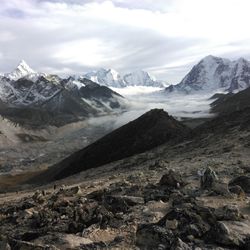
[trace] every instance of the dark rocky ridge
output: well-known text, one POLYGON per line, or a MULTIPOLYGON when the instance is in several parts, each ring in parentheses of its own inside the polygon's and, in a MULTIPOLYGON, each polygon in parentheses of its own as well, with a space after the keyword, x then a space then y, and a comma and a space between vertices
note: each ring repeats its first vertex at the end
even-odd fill
POLYGON ((227 114, 232 113, 232 112, 241 110, 247 107, 250 107, 250 88, 248 88, 235 94, 230 93, 226 95, 224 95, 220 97, 215 101, 211 104, 211 111, 212 113, 227 114))
POLYGON ((173 118, 174 117, 168 115, 164 110, 155 109, 150 111, 133 121, 117 129, 94 143, 70 156, 49 169, 49 170, 37 178, 36 180, 48 182, 54 180, 63 178, 90 168, 94 168, 123 158, 143 152, 170 141, 179 141, 186 137, 191 130, 173 118))

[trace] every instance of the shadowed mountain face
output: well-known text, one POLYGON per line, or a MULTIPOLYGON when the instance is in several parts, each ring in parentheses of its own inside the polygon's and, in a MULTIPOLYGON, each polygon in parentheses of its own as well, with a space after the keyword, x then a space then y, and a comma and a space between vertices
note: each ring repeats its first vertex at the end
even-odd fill
POLYGON ((211 112, 214 113, 224 114, 228 114, 232 112, 241 110, 247 107, 250 107, 250 88, 246 88, 248 89, 241 91, 236 94, 228 93, 230 94, 223 95, 218 98, 218 99, 211 104, 211 112))
POLYGON ((123 126, 109 134, 87 147, 77 152, 51 168, 41 176, 39 177, 39 181, 42 180, 45 182, 63 178, 90 168, 96 167, 133 155, 140 153, 153 148, 166 142, 181 140, 186 137, 191 130, 170 116, 164 111, 157 108, 146 113, 137 119, 123 126))

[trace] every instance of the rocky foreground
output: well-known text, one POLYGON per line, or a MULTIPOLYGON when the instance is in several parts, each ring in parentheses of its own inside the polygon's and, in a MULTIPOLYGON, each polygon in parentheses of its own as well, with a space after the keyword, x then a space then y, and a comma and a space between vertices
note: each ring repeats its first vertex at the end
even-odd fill
POLYGON ((249 217, 250 169, 250 131, 248 123, 232 124, 225 129, 217 122, 221 130, 209 129, 194 140, 185 141, 174 146, 166 144, 145 153, 140 154, 93 169, 87 170, 69 178, 41 187, 36 191, 29 190, 18 193, 9 193, 0 197, 1 206, 0 211, 0 232, 2 249, 177 249, 182 250, 195 249, 250 249, 250 221, 249 217))

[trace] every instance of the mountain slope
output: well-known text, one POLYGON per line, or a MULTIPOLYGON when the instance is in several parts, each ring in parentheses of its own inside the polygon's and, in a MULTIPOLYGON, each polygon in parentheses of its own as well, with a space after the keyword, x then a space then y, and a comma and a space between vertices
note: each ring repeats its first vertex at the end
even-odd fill
POLYGON ((190 71, 179 84, 170 86, 165 89, 166 93, 176 92, 177 93, 194 93, 199 91, 204 92, 211 92, 220 91, 233 92, 242 90, 250 86, 250 62, 242 58, 241 58, 236 61, 231 61, 227 59, 212 56, 208 56, 203 59, 196 65, 190 71))
POLYGON ((248 88, 235 94, 228 94, 219 98, 211 104, 211 111, 212 113, 227 114, 232 112, 235 111, 241 110, 247 107, 250 107, 250 88, 248 88))
POLYGON ((156 109, 150 111, 133 121, 119 128, 87 147, 77 152, 51 168, 45 173, 38 177, 38 180, 49 181, 63 178, 90 168, 94 168, 129 156, 143 152, 166 142, 174 140, 182 140, 190 131, 190 129, 186 127, 162 110, 156 109))
POLYGON ((65 88, 66 88, 77 97, 88 103, 92 106, 98 110, 105 112, 109 112, 114 111, 120 109, 124 109, 126 105, 125 100, 121 95, 112 90, 105 86, 100 85, 86 78, 80 78, 76 79, 71 77, 68 79, 63 81, 62 83, 65 88))

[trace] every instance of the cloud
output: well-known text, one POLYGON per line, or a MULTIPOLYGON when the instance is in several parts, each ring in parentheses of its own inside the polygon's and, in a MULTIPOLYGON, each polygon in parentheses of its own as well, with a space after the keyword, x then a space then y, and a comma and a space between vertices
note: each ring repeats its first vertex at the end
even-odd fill
POLYGON ((67 74, 74 73, 82 73, 93 68, 106 67, 112 67, 123 73, 138 69, 143 69, 147 70, 158 78, 172 83, 178 82, 197 61, 209 54, 234 58, 245 55, 249 60, 250 48, 249 49, 250 36, 248 29, 249 17, 248 12, 250 5, 249 0, 188 0, 142 0, 135 1, 129 0, 98 0, 94 1, 84 0, 2 0, 0 10, 0 55, 0 71, 9 71, 17 64, 20 59, 25 59, 34 68, 39 71, 47 70, 53 73, 67 74))
POLYGON ((146 112, 152 109, 158 108, 163 109, 171 115, 177 119, 190 118, 206 118, 214 116, 210 112, 210 104, 213 100, 210 100, 211 94, 195 95, 168 95, 160 93, 158 88, 145 88, 137 86, 133 86, 122 89, 113 89, 123 95, 129 100, 128 104, 127 111, 121 114, 94 118, 92 118, 87 122, 92 126, 100 126, 104 127, 108 130, 113 130, 137 118, 146 112))

